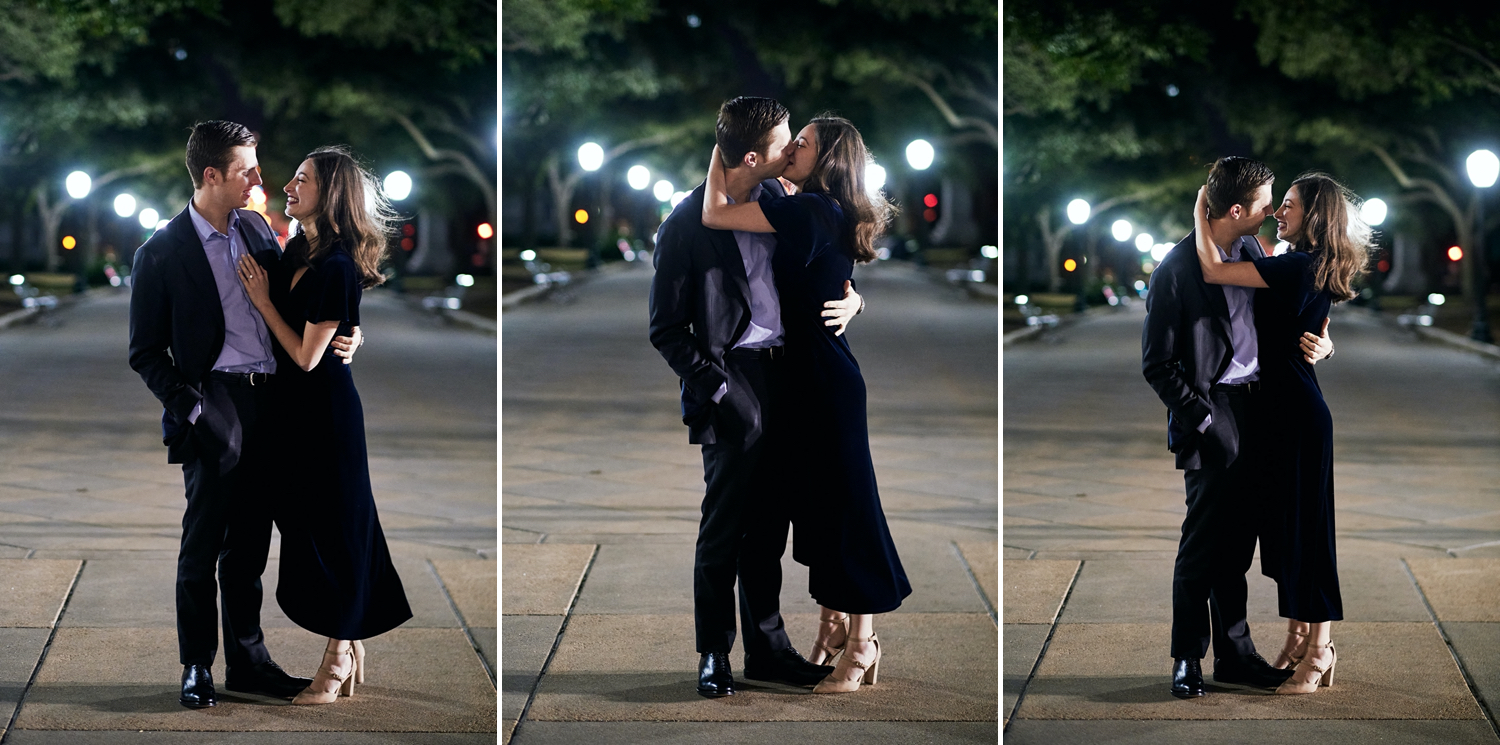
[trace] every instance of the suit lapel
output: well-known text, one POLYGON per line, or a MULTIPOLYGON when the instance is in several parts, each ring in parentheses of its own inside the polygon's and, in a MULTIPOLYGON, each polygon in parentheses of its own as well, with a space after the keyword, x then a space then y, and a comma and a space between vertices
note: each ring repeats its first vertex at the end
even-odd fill
POLYGON ((216 350, 222 347, 225 324, 222 304, 219 298, 218 287, 205 251, 187 208, 172 221, 168 229, 174 232, 177 259, 192 286, 192 291, 197 297, 197 304, 216 321, 216 339, 214 343, 216 350))

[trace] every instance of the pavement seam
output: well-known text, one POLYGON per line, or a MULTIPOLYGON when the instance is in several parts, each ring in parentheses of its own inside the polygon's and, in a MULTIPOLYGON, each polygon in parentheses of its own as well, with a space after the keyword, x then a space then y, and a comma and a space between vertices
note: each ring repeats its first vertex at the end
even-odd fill
POLYGON ((16 703, 15 709, 7 725, 0 734, 0 745, 8 741, 18 719, 30 690, 34 685, 56 635, 57 630, 75 591, 81 574, 88 560, 80 560, 67 592, 52 622, 47 639, 29 678, 16 703))
POLYGON ((498 689, 496 672, 486 659, 465 618, 453 599, 441 576, 430 558, 426 562, 444 597, 459 623, 464 635, 494 687, 498 689))
POLYGON ((534 702, 542 682, 557 652, 575 609, 583 588, 600 551, 601 544, 594 544, 593 550, 576 586, 550 650, 538 674, 526 701, 511 730, 508 741, 515 742, 534 702))
POLYGON ((1494 734, 1500 739, 1500 728, 1488 703, 1480 693, 1463 660, 1456 649, 1415 576, 1406 558, 1402 557, 1400 561, 1440 637, 1445 645, 1463 678, 1472 696, 1481 709, 1494 734))
POLYGON ((1080 560, 1063 598, 1053 619, 1046 638, 1029 673, 1018 694, 1017 699, 1009 714, 1005 719, 1005 724, 1002 733, 1015 721, 1016 715, 1024 702, 1025 695, 1030 683, 1035 677, 1043 661, 1053 639, 1063 613, 1074 589, 1086 561, 1080 560))
POLYGON ((988 597, 984 589, 958 545, 956 541, 950 540, 950 544, 956 556, 979 596, 981 601, 992 621, 998 626, 998 614, 993 604, 988 597))

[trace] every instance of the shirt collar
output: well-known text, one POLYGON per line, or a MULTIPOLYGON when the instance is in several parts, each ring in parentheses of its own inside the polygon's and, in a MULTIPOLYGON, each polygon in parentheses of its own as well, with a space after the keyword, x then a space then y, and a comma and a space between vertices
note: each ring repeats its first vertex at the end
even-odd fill
MULTIPOLYGON (((228 238, 227 234, 219 233, 196 209, 191 199, 188 206, 191 219, 197 234, 201 242, 206 245, 209 239, 217 234, 228 238)), ((232 232, 235 228, 239 219, 238 210, 231 210, 226 228, 232 232)))

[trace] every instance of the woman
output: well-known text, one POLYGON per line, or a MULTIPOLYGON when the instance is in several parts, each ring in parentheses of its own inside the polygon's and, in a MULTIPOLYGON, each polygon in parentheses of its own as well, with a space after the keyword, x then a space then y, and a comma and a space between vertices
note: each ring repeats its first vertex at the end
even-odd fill
POLYGON ((783 450, 776 456, 800 491, 792 497, 808 509, 795 515, 794 559, 810 567, 810 592, 823 609, 812 662, 826 664, 843 651, 835 670, 813 688, 815 693, 850 692, 877 680, 880 649, 873 628, 873 615, 894 610, 911 591, 881 510, 868 441, 864 382, 846 339, 822 323, 823 302, 841 298, 855 262, 875 259, 874 243, 889 217, 889 204, 865 191, 864 175, 869 157, 859 132, 847 119, 825 116, 813 119, 796 137, 783 177, 799 193, 762 202, 728 203, 724 168, 718 148, 714 150, 704 197, 703 224, 709 228, 779 234, 772 262, 785 334, 787 395, 780 427, 783 450), (832 449, 825 439, 834 432, 832 449))
POLYGON ((1275 691, 1280 694, 1304 694, 1332 684, 1337 655, 1331 639, 1331 622, 1343 619, 1335 552, 1331 418, 1312 367, 1297 344, 1304 332, 1319 334, 1332 304, 1354 298, 1351 283, 1364 267, 1372 231, 1360 218, 1353 194, 1326 174, 1308 173, 1293 182, 1276 214, 1278 238, 1292 245, 1287 253, 1250 262, 1224 263, 1207 230, 1206 189, 1200 189, 1195 214, 1198 256, 1207 283, 1258 288, 1254 306, 1266 431, 1268 519, 1261 538, 1262 572, 1278 581, 1279 614, 1289 619, 1288 638, 1275 667, 1295 666, 1295 673, 1275 691))
POLYGON ((325 704, 352 693, 354 681, 362 681, 365 664, 362 640, 385 632, 408 620, 412 615, 383 537, 371 492, 361 404, 350 371, 328 347, 334 335, 357 324, 362 289, 379 284, 391 212, 372 177, 343 147, 324 147, 309 153, 286 188, 286 214, 297 221, 301 231, 289 241, 272 278, 253 261, 241 261, 239 275, 252 301, 279 343, 277 361, 286 492, 277 496, 276 521, 282 536, 277 603, 297 625, 329 638, 321 666, 309 687, 295 697, 292 704, 325 704))

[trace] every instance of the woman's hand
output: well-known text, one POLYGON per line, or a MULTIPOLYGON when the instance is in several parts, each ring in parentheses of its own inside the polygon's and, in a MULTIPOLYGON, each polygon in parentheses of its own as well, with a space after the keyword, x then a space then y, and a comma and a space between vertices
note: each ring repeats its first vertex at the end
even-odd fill
POLYGON ((1208 225, 1208 203, 1206 195, 1206 185, 1199 189, 1194 210, 1194 222, 1195 230, 1202 231, 1206 230, 1208 225))
POLYGON ((252 304, 265 316, 266 308, 270 306, 268 277, 264 269, 250 255, 242 255, 239 261, 238 276, 247 293, 252 304))

